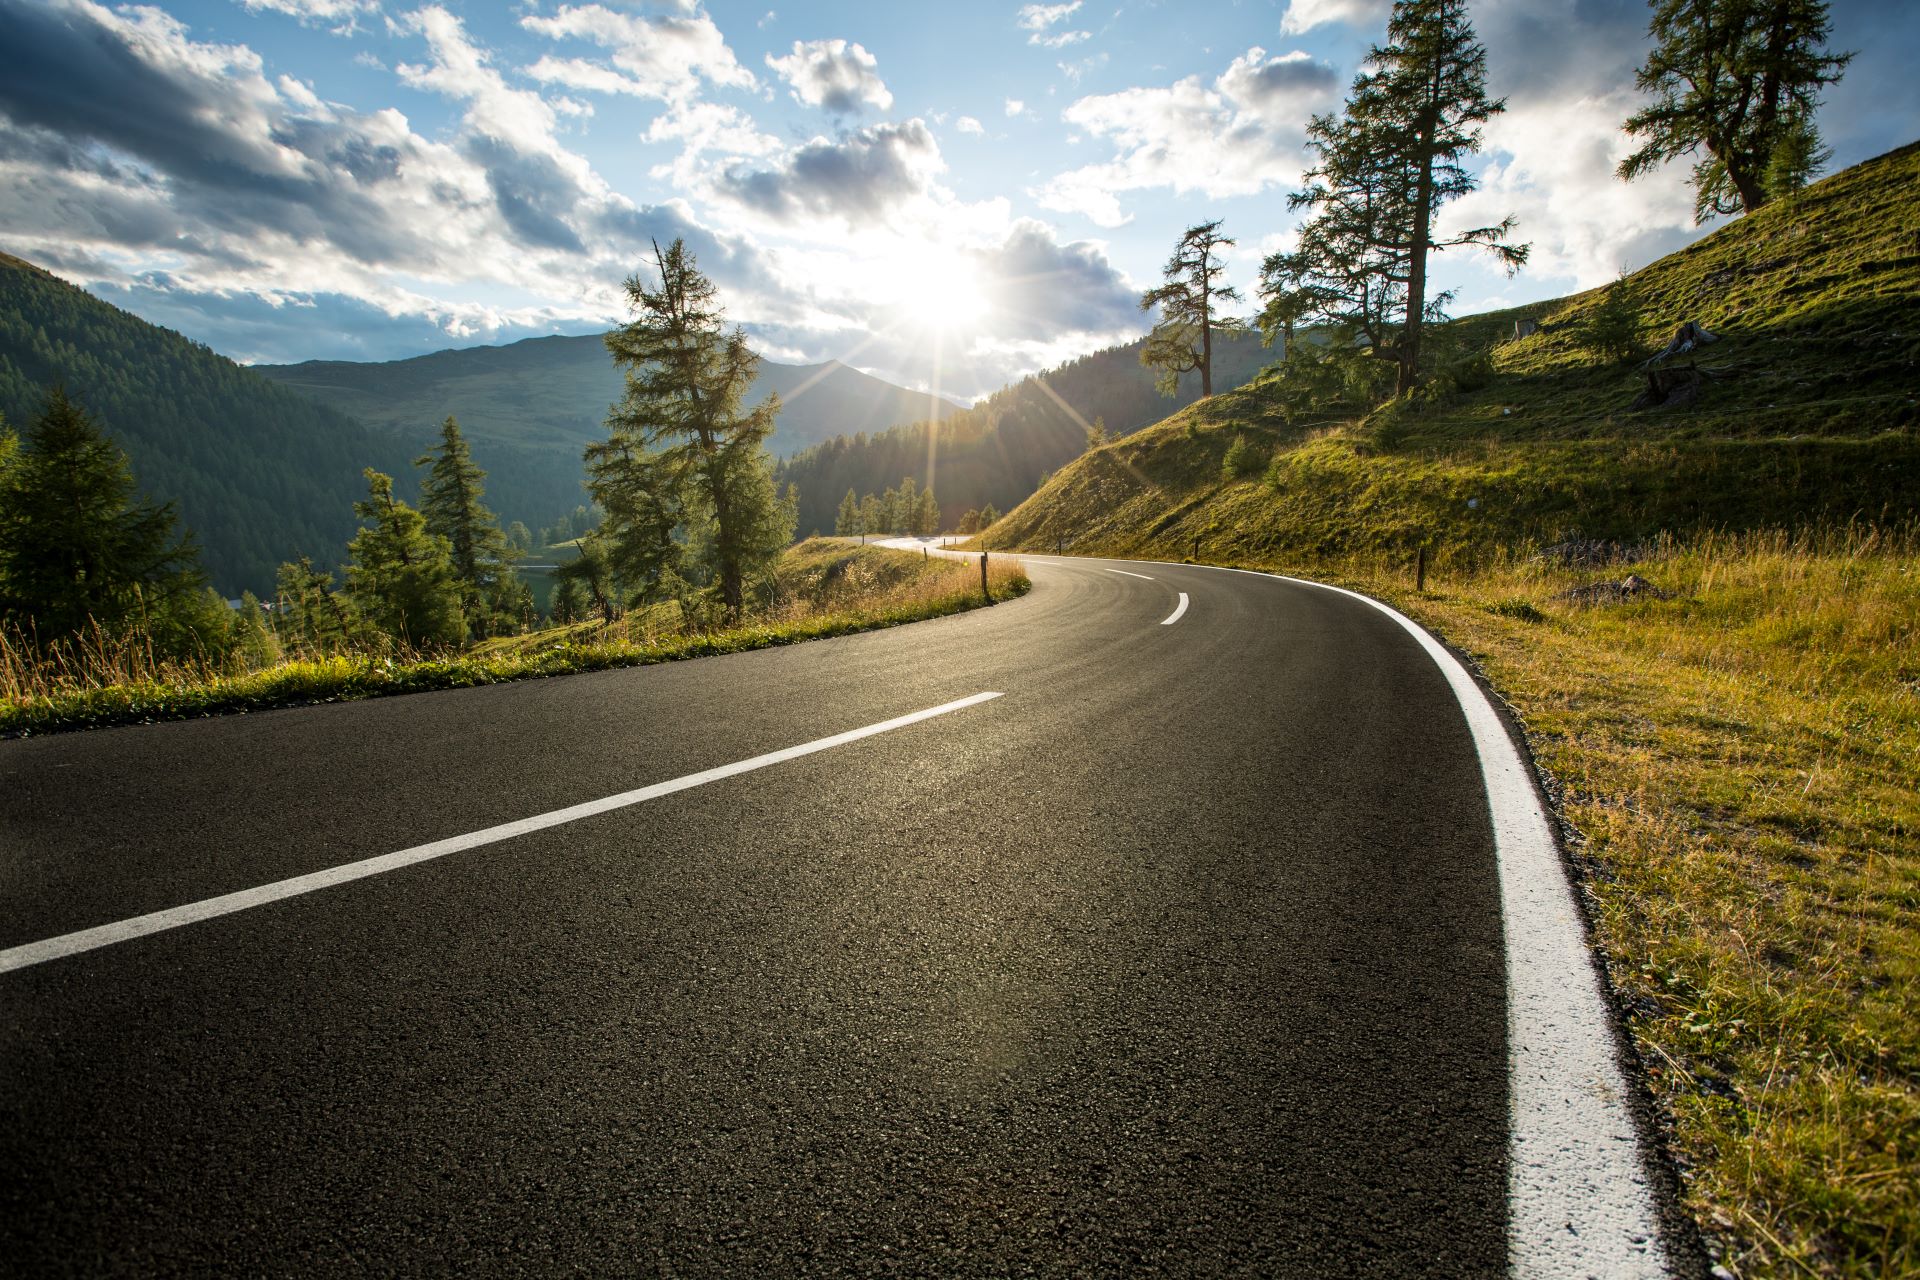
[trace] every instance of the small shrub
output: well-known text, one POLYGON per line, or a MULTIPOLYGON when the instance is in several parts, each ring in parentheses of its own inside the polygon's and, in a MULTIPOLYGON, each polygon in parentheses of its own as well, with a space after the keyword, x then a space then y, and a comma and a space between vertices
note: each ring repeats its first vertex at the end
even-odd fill
POLYGON ((1244 434, 1237 434, 1225 453, 1222 470, 1223 478, 1228 480, 1249 479, 1261 473, 1268 461, 1267 454, 1249 441, 1244 434))
POLYGON ((1597 356, 1606 364, 1618 364, 1638 355, 1642 348, 1640 335, 1641 313, 1640 302, 1628 278, 1623 275, 1608 287, 1598 302, 1583 313, 1573 325, 1575 341, 1584 349, 1597 356))
POLYGON ((1526 600, 1517 598, 1509 598, 1500 600, 1486 606, 1489 613, 1530 623, 1538 623, 1546 620, 1546 615, 1526 600))

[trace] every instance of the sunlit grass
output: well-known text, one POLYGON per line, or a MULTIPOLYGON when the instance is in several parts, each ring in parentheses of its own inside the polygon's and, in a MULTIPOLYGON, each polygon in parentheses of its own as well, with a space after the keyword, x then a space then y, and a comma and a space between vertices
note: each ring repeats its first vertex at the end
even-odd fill
MULTIPOLYGON (((466 686, 730 653, 882 628, 958 612, 984 604, 977 563, 927 558, 899 551, 812 539, 787 553, 776 576, 771 600, 756 606, 738 626, 720 626, 712 613, 669 602, 630 612, 611 623, 587 622, 488 641, 462 653, 428 654, 386 648, 216 663, 204 658, 181 661, 156 658, 145 636, 95 633, 48 656, 14 636, 0 634, 0 731, 19 733, 185 717, 466 686)), ((996 557, 988 570, 994 599, 1020 596, 1031 586, 1016 560, 996 557)))

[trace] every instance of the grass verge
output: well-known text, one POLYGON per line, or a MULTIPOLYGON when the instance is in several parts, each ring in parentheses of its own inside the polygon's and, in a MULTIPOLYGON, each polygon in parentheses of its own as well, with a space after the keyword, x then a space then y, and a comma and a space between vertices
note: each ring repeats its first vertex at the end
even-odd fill
MULTIPOLYGON (((868 631, 960 612, 984 605, 977 565, 815 539, 789 551, 774 579, 772 600, 734 628, 687 627, 675 603, 634 611, 610 624, 584 623, 490 641, 465 653, 442 655, 347 653, 280 659, 255 670, 218 671, 205 664, 143 661, 139 643, 96 645, 95 661, 72 663, 52 673, 0 637, 0 733, 15 735, 239 712, 470 686, 719 655, 868 631)), ((995 601, 1023 595, 1031 585, 1017 561, 1005 557, 992 562, 989 579, 995 601)))

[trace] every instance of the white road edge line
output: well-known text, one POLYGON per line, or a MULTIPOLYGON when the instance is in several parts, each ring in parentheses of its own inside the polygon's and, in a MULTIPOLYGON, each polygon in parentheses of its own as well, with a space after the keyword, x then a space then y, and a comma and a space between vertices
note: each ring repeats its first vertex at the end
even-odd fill
POLYGON ((1410 634, 1439 666, 1463 711, 1479 756, 1495 837, 1506 953, 1509 1057, 1509 1273, 1517 1278, 1662 1280, 1672 1275, 1637 1128, 1627 1107, 1628 1087, 1618 1065, 1616 1036, 1568 877, 1527 768, 1485 693, 1456 658, 1419 624, 1389 606, 1362 594, 1311 580, 1217 566, 1195 566, 1292 582, 1348 596, 1386 614, 1410 634))
POLYGON ((857 741, 996 699, 1000 692, 984 692, 889 720, 619 794, 293 878, 27 944, 0 951, 0 974, 338 885, 616 810, 857 741))
POLYGON ((1114 573, 1150 581, 1154 579, 1148 575, 1140 574, 1125 570, 1106 567, 1106 571, 1114 573))
POLYGON ((1179 596, 1178 604, 1172 613, 1160 625, 1168 626, 1178 622, 1188 608, 1189 600, 1187 593, 1181 592, 1179 596))

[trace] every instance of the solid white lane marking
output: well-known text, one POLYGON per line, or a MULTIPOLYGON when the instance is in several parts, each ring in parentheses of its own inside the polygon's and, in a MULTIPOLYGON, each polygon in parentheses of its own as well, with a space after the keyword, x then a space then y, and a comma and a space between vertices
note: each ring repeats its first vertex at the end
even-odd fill
POLYGON ((985 692, 889 720, 619 794, 309 874, 27 944, 0 951, 0 974, 214 918, 583 819, 816 753, 990 701, 1003 695, 998 692, 985 692))
POLYGON ((1527 768, 1486 695, 1458 660, 1421 626, 1381 601, 1324 583, 1219 566, 1198 566, 1297 583, 1348 596, 1387 614, 1421 645, 1445 676, 1465 716, 1478 753, 1495 836, 1506 955, 1509 1057, 1509 1257, 1512 1276, 1652 1280, 1671 1276, 1639 1135, 1627 1106, 1628 1088, 1617 1061, 1617 1040, 1571 885, 1527 768))
POLYGON ((1106 567, 1106 571, 1114 573, 1150 581, 1154 579, 1147 575, 1132 572, 1125 570, 1106 567))
POLYGON ((1179 621, 1188 608, 1189 600, 1187 593, 1181 592, 1179 596, 1178 604, 1172 613, 1160 625, 1172 625, 1179 621))

